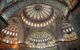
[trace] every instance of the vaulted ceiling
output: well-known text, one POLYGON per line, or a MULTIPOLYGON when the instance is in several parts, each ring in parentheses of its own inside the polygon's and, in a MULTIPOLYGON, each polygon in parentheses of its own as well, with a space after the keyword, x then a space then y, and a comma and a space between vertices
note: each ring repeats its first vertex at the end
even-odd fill
POLYGON ((26 44, 26 47, 31 48, 37 48, 39 49, 46 48, 60 45, 56 43, 61 42, 69 42, 74 41, 78 39, 78 32, 74 31, 76 30, 74 26, 73 28, 74 24, 73 26, 72 22, 73 24, 72 19, 74 18, 71 18, 75 15, 71 14, 71 10, 73 10, 78 1, 79 0, 74 1, 76 0, 22 0, 24 1, 20 0, 1 0, 0 5, 0 28, 1 26, 0 30, 1 34, 0 33, 1 37, 0 37, 1 39, 0 40, 5 43, 10 44, 15 44, 22 43, 26 44))

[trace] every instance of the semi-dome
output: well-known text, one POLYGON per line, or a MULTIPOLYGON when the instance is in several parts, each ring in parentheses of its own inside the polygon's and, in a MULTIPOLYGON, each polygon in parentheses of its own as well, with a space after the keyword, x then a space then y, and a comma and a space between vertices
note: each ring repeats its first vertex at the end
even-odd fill
POLYGON ((53 37, 53 34, 45 30, 41 30, 43 31, 32 31, 28 37, 27 36, 26 42, 27 46, 31 48, 42 48, 51 47, 57 45, 56 43, 57 39, 56 39, 54 35, 53 37))

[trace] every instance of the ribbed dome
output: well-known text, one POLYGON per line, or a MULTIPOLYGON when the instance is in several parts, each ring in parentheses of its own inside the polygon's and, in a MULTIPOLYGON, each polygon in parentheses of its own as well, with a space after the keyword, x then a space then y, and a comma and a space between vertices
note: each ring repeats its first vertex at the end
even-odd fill
POLYGON ((41 20, 47 19, 49 16, 50 18, 50 16, 52 13, 52 7, 48 5, 42 4, 31 4, 33 5, 26 6, 25 13, 26 16, 31 19, 40 21, 41 20))
POLYGON ((38 27, 36 28, 44 27, 49 25, 55 21, 55 14, 52 7, 48 5, 44 4, 34 4, 26 6, 25 10, 24 8, 22 14, 21 13, 21 17, 23 21, 24 22, 28 25, 32 27, 38 27))

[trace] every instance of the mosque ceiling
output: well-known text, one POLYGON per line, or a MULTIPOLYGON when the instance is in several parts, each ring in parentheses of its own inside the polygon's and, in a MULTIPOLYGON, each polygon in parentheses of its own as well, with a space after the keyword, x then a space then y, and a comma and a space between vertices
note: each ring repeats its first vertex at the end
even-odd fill
POLYGON ((16 0, 8 1, 2 0, 0 4, 0 12, 2 13, 0 13, 3 18, 5 18, 5 19, 8 24, 5 28, 2 29, 1 34, 1 35, 5 35, 6 36, 1 39, 0 40, 4 42, 9 44, 24 43, 28 46, 26 47, 33 48, 37 48, 41 49, 43 48, 52 47, 58 45, 57 42, 61 42, 60 41, 64 42, 68 41, 67 42, 73 41, 78 39, 78 37, 77 33, 76 33, 74 28, 71 24, 71 19, 73 19, 69 17, 66 21, 66 18, 68 13, 76 4, 78 0, 74 1, 76 0, 62 0, 58 1, 54 0, 49 1, 51 0, 44 1, 46 0, 35 0, 37 1, 31 0, 22 0, 24 1, 16 0), (4 3, 7 2, 7 4, 5 7, 4 3), (11 4, 10 6, 8 3, 8 2, 11 4), (66 4, 66 5, 64 4, 65 2, 66 4))

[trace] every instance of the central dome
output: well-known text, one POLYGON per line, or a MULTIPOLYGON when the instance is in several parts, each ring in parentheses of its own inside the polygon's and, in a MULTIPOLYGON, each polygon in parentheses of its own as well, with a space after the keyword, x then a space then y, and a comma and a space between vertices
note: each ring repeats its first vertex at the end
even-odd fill
POLYGON ((48 5, 44 4, 31 4, 33 5, 26 6, 25 10, 24 8, 24 13, 26 17, 32 20, 34 20, 39 21, 44 20, 48 18, 52 15, 52 7, 48 5))
POLYGON ((29 26, 33 27, 37 27, 38 28, 47 26, 51 24, 52 23, 54 23, 55 19, 55 14, 52 7, 46 4, 32 4, 25 7, 27 8, 24 8, 22 14, 21 12, 21 17, 23 21, 24 22, 29 26))

